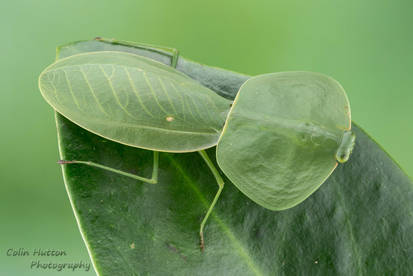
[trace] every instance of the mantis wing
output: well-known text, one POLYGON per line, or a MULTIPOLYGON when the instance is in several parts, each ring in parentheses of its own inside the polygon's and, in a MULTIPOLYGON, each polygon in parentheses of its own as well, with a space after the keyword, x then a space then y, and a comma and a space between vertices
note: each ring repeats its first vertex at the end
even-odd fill
POLYGON ((273 210, 283 210, 294 206, 304 200, 321 185, 337 166, 336 154, 344 134, 350 130, 351 123, 349 102, 343 89, 336 81, 324 75, 307 72, 286 72, 258 76, 250 79, 243 84, 229 113, 227 121, 217 147, 217 161, 222 170, 235 185, 252 200, 266 208, 273 210))
POLYGON ((217 142, 231 102, 219 96, 207 88, 173 68, 150 59, 133 54, 113 51, 105 51, 80 54, 59 60, 45 69, 39 78, 39 87, 43 96, 49 104, 61 114, 80 126, 94 133, 106 138, 126 145, 158 151, 175 152, 185 152, 196 151, 214 146, 217 142))

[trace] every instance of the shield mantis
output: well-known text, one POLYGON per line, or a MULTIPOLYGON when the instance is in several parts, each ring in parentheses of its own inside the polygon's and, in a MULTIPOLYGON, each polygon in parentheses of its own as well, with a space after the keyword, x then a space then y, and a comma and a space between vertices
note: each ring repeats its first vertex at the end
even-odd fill
POLYGON ((220 169, 245 195, 260 205, 271 210, 281 210, 293 207, 308 197, 324 182, 337 166, 337 161, 342 163, 348 160, 354 145, 355 137, 351 130, 350 108, 346 94, 338 82, 324 75, 310 72, 287 72, 268 74, 252 77, 242 85, 234 101, 226 99, 175 69, 178 57, 177 51, 163 48, 161 52, 172 57, 171 67, 148 58, 124 52, 106 51, 83 53, 58 60, 43 71, 39 78, 39 88, 46 101, 58 112, 73 122, 91 132, 118 143, 153 151, 153 170, 150 178, 133 174, 85 160, 58 161, 62 164, 78 163, 103 169, 155 185, 158 181, 159 152, 185 153, 197 151, 206 163, 218 184, 218 190, 200 225, 200 249, 204 250, 204 227, 224 187, 224 182, 219 171, 204 150, 216 146, 216 159, 220 169))

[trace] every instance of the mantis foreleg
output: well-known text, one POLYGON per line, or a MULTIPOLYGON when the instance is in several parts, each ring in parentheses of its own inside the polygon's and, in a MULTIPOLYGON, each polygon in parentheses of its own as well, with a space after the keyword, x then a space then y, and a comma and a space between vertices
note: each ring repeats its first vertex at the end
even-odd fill
POLYGON ((213 209, 218 200, 219 197, 224 187, 224 182, 215 166, 209 158, 207 154, 204 150, 200 150, 199 153, 207 164, 214 176, 217 182, 219 188, 206 214, 201 223, 200 230, 200 247, 202 251, 204 248, 204 239, 203 232, 205 224, 213 209))
POLYGON ((142 181, 146 183, 152 184, 156 184, 158 180, 158 176, 159 156, 159 152, 155 151, 154 150, 153 161, 153 167, 152 176, 151 178, 147 178, 136 175, 119 170, 106 166, 96 163, 89 161, 82 161, 74 160, 70 161, 62 160, 58 161, 59 164, 82 164, 90 166, 95 167, 109 171, 125 176, 130 177, 137 180, 142 181))

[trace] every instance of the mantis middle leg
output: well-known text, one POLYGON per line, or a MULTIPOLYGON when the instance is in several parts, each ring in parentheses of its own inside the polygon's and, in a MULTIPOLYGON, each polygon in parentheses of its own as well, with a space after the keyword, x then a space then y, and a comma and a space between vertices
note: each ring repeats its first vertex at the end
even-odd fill
POLYGON ((156 184, 158 180, 159 155, 159 152, 155 151, 153 151, 153 167, 152 176, 151 178, 147 178, 130 173, 129 173, 116 169, 96 163, 89 161, 85 161, 71 160, 73 161, 59 160, 58 163, 61 164, 82 164, 102 169, 109 171, 138 180, 147 183, 152 184, 156 184))
POLYGON ((206 222, 212 211, 217 202, 220 195, 224 187, 224 182, 219 173, 219 172, 209 158, 207 154, 204 150, 200 150, 199 153, 202 157, 206 163, 213 174, 215 178, 218 185, 218 190, 206 214, 201 223, 200 228, 200 247, 202 252, 204 248, 204 237, 203 232, 206 222))

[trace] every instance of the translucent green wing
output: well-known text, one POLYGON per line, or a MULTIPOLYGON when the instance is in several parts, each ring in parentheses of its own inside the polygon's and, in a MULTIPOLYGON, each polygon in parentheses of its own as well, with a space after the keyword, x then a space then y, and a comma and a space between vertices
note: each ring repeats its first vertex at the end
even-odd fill
MULTIPOLYGON (((338 82, 324 75, 307 72, 285 72, 258 76, 250 79, 242 86, 229 113, 227 121, 217 147, 217 161, 222 170, 237 187, 250 198, 264 207, 273 210, 280 210, 290 208, 301 202, 317 189, 333 171, 337 165, 336 154, 342 141, 343 134, 350 130, 351 124, 349 103, 346 94, 338 82)), ((355 145, 346 141, 346 144, 355 145)), ((344 151, 348 151, 348 145, 344 151)))
POLYGON ((230 102, 173 68, 147 58, 127 53, 106 51, 108 52, 94 52, 75 55, 58 61, 45 69, 39 78, 39 85, 42 95, 53 108, 73 122, 94 133, 123 144, 151 150, 173 152, 188 152, 208 148, 216 145, 229 108, 230 102))

